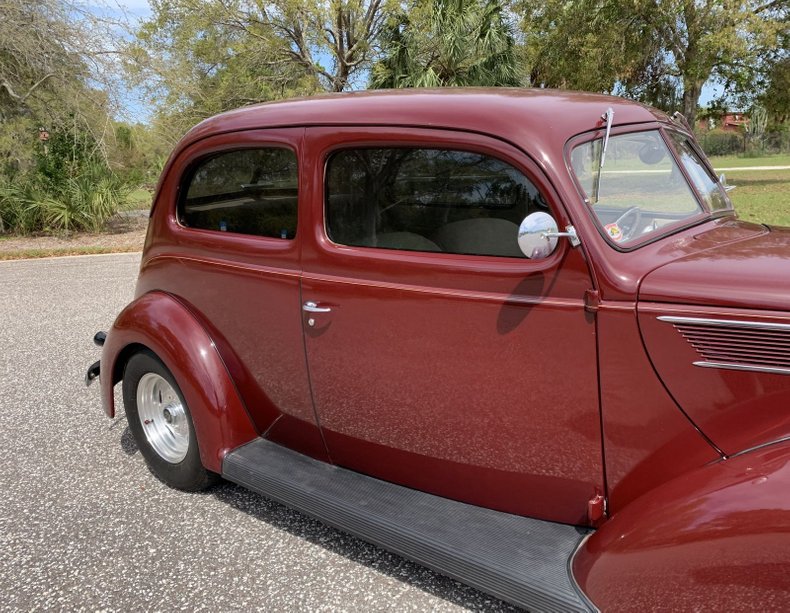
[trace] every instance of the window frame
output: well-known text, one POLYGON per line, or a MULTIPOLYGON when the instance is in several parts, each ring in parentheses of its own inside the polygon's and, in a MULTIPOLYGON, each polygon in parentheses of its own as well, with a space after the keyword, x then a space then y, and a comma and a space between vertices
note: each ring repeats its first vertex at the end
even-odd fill
POLYGON ((678 164, 685 173, 690 182, 691 188, 696 194, 703 207, 715 218, 720 215, 724 215, 734 213, 735 209, 733 204, 726 191, 722 186, 716 173, 705 153, 701 149, 696 139, 684 131, 677 129, 672 129, 668 128, 662 131, 675 157, 678 164), (698 187, 696 182, 692 178, 682 162, 680 151, 678 149, 678 145, 672 137, 672 134, 676 134, 682 137, 688 144, 691 149, 698 159, 702 168, 714 184, 728 206, 721 208, 712 208, 708 206, 705 196, 698 187))
MULTIPOLYGON (((480 254, 451 251, 434 251, 415 249, 404 249, 366 245, 358 245, 335 242, 330 234, 328 208, 330 195, 329 187, 330 166, 333 160, 344 153, 362 151, 388 151, 401 150, 445 152, 478 155, 507 166, 521 175, 548 204, 543 194, 537 186, 524 172, 514 165, 498 157, 457 147, 433 146, 428 147, 418 146, 378 146, 339 148, 326 157, 325 179, 323 184, 324 198, 323 218, 324 222, 324 230, 329 240, 335 245, 349 247, 384 249, 390 251, 426 253, 443 253, 476 257, 492 257, 522 260, 527 257, 523 255, 518 256, 489 254, 480 254)), ((482 203, 468 207, 472 209, 485 208, 482 203)), ((397 232, 412 232, 407 228, 400 228, 397 232)), ((427 240, 433 241, 433 237, 420 235, 427 240)), ((502 217, 490 217, 485 219, 505 219, 502 217)))
POLYGON ((396 262, 408 265, 451 268, 461 271, 474 271, 483 267, 492 272, 528 274, 557 267, 571 247, 567 241, 560 241, 552 254, 546 258, 535 259, 490 255, 475 255, 425 251, 410 251, 368 246, 351 246, 333 242, 327 231, 326 202, 329 159, 339 151, 376 148, 416 148, 454 150, 485 155, 509 165, 525 176, 543 196, 549 211, 560 227, 573 224, 569 212, 562 202, 559 192, 528 152, 512 143, 495 136, 474 132, 448 129, 401 126, 377 126, 351 126, 338 129, 330 145, 322 147, 318 153, 321 180, 319 193, 313 196, 313 214, 320 227, 320 233, 316 238, 322 250, 338 255, 378 262, 383 266, 396 262))
POLYGON ((583 144, 604 138, 604 128, 598 128, 576 135, 567 141, 564 148, 565 166, 579 197, 580 206, 584 209, 594 228, 608 246, 621 253, 628 253, 654 243, 711 220, 734 214, 734 210, 728 209, 711 212, 688 173, 687 169, 683 165, 667 131, 675 131, 688 138, 688 134, 674 126, 658 123, 652 124, 630 124, 611 128, 611 137, 631 133, 657 131, 662 139, 688 186, 692 195, 700 208, 700 212, 694 215, 663 226, 665 230, 647 235, 644 240, 625 246, 615 242, 605 231, 588 201, 588 197, 575 172, 571 160, 571 155, 574 149, 583 144))
POLYGON ((273 242, 279 245, 290 245, 295 243, 299 237, 301 199, 302 185, 301 181, 302 167, 299 151, 289 143, 283 142, 268 142, 243 142, 224 147, 213 148, 208 151, 197 154, 190 158, 179 177, 175 202, 175 206, 173 210, 175 222, 179 229, 191 232, 196 232, 210 236, 222 236, 237 239, 250 239, 273 242), (289 151, 293 154, 296 165, 296 219, 294 236, 290 238, 283 238, 250 233, 217 230, 186 225, 183 220, 183 212, 189 189, 196 173, 204 164, 224 155, 246 151, 263 150, 265 149, 284 149, 289 151))

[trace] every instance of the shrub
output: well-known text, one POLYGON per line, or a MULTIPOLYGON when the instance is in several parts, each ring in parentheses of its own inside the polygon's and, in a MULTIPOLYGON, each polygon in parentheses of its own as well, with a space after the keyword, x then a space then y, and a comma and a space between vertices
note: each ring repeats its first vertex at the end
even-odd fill
POLYGON ((742 153, 744 150, 744 135, 734 132, 727 132, 719 130, 713 130, 702 135, 700 139, 703 148, 706 154, 710 156, 715 155, 729 155, 742 153))
POLYGON ((38 231, 67 232, 77 230, 99 231, 110 217, 116 213, 130 193, 129 185, 114 175, 105 167, 95 164, 89 164, 83 168, 81 173, 73 177, 62 177, 56 180, 31 173, 23 176, 17 176, 0 184, 0 232, 23 234, 38 231))

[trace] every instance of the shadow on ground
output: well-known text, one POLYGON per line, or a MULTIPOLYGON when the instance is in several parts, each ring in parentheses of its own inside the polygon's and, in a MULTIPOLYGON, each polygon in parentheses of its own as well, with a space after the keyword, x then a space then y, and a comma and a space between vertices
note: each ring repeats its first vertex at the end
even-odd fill
MULTIPOLYGON (((199 495, 210 496, 271 526, 342 556, 355 563, 363 565, 459 606, 475 611, 516 612, 522 610, 451 579, 443 576, 413 562, 330 527, 299 512, 224 480, 215 486, 199 495)), ((124 418, 120 417, 117 424, 124 424, 119 443, 124 453, 132 457, 140 451, 124 418)))

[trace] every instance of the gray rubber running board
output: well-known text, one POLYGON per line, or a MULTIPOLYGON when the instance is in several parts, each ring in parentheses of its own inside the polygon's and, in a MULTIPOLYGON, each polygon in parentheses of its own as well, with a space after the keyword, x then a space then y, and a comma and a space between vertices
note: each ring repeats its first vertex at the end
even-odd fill
POLYGON ((223 476, 227 479, 333 526, 501 599, 533 611, 588 611, 592 608, 577 590, 569 573, 569 559, 587 532, 581 528, 517 516, 460 503, 382 481, 348 470, 320 462, 263 439, 258 439, 229 453, 223 462, 223 476))

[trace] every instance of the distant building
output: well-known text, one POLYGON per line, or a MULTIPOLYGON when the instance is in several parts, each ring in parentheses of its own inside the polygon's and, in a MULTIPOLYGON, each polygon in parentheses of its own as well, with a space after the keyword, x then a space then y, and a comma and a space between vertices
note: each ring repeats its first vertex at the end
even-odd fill
POLYGON ((717 129, 728 132, 742 132, 749 122, 749 118, 747 113, 737 112, 732 112, 716 117, 712 116, 698 121, 698 128, 701 130, 708 130, 717 129))

